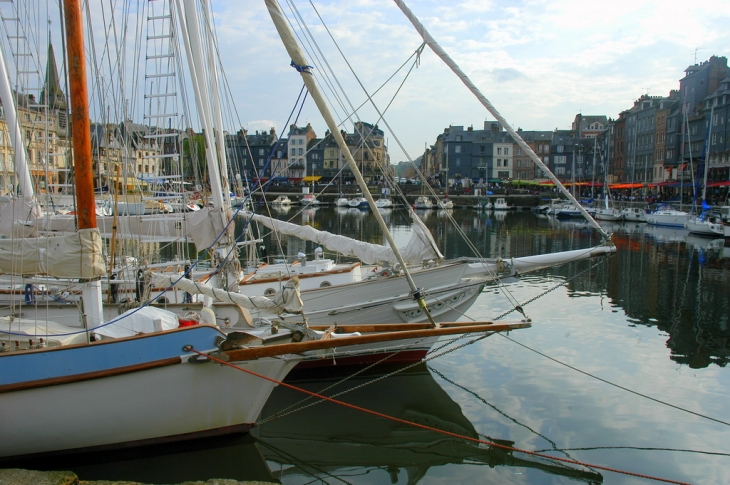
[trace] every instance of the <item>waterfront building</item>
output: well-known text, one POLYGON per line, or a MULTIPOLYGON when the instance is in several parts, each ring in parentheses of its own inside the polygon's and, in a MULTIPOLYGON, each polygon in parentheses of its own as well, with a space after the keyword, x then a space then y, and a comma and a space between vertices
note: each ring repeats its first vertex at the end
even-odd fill
POLYGON ((703 115, 708 122, 709 142, 708 181, 712 183, 720 183, 730 181, 730 77, 726 77, 719 85, 718 89, 709 95, 704 101, 703 115))
MULTIPOLYGON (((278 162, 274 174, 282 173, 281 165, 286 158, 283 145, 278 145, 278 138, 274 127, 268 131, 257 131, 253 134, 249 134, 247 129, 241 129, 234 135, 226 135, 226 147, 229 166, 232 172, 239 175, 242 180, 257 181, 260 177, 262 181, 267 181, 272 175, 272 164, 267 165, 270 156, 276 158, 278 162), (275 147, 283 153, 271 153, 275 147)), ((204 150, 204 146, 199 148, 204 150)))
POLYGON ((572 130, 576 138, 594 138, 606 130, 608 122, 607 116, 603 115, 583 115, 579 113, 576 115, 572 124, 572 130))
MULTIPOLYGON (((550 156, 552 133, 551 131, 524 131, 519 127, 518 132, 525 142, 541 160, 548 167, 550 163, 550 156)), ((517 180, 532 180, 545 177, 541 170, 537 167, 526 153, 515 143, 513 144, 514 158, 514 175, 517 180)))

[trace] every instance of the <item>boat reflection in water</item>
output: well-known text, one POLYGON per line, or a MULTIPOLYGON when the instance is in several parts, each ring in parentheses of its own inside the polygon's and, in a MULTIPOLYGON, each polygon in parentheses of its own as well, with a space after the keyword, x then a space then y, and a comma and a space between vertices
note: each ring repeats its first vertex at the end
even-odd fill
MULTIPOLYGON (((395 421, 330 402, 321 402, 305 408, 315 400, 298 391, 279 386, 274 391, 262 413, 260 426, 252 430, 261 451, 275 477, 283 483, 305 483, 312 480, 333 483, 341 480, 347 483, 418 483, 432 468, 452 465, 530 468, 590 483, 602 483, 602 476, 598 473, 567 467, 559 463, 476 443, 395 421), (282 417, 266 422, 279 413, 282 417)), ((355 389, 335 399, 392 417, 475 439, 479 438, 505 446, 512 446, 514 442, 479 436, 473 425, 464 415, 459 405, 444 391, 424 365, 416 367, 357 388, 373 380, 373 376, 354 378, 335 386, 340 379, 311 379, 292 376, 287 382, 310 391, 332 396, 348 389, 355 389)))

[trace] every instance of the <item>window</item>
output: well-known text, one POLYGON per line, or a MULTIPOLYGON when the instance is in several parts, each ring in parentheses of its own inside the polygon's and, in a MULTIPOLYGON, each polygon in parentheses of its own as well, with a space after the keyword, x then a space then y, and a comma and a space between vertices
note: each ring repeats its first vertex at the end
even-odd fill
POLYGON ((504 166, 507 167, 508 165, 509 159, 504 159, 504 166))
POLYGON ((557 167, 555 171, 556 175, 565 175, 565 167, 557 167))
POLYGON ((520 155, 522 154, 522 150, 519 146, 517 149, 516 147, 516 155, 520 155))
POLYGON ((455 148, 455 153, 461 153, 461 145, 456 145, 455 148))
POLYGON ((506 147, 504 149, 504 154, 507 155, 509 154, 509 149, 510 148, 506 147))
POLYGON ((526 167, 530 167, 532 163, 531 160, 527 159, 526 161, 525 159, 525 163, 524 166, 526 167))
POLYGON ((516 162, 516 167, 521 167, 521 161, 519 158, 516 162))
POLYGON ((259 167, 263 167, 264 165, 265 159, 259 159, 259 167))
POLYGON ((497 154, 501 155, 502 153, 502 149, 503 148, 499 147, 497 149, 497 154))
POLYGON ((716 144, 716 133, 713 133, 711 137, 711 144, 714 145, 716 144))
POLYGON ((555 156, 554 158, 555 164, 565 164, 567 161, 567 156, 565 155, 561 155, 563 156, 555 156))
MULTIPOLYGON (((299 148, 298 151, 298 155, 300 155, 300 156, 304 154, 303 148, 299 148)), ((260 155, 263 155, 263 153, 260 153, 260 155)))
POLYGON ((559 153, 563 153, 564 151, 564 146, 562 145, 558 145, 556 150, 558 154, 559 153))
POLYGON ((486 151, 486 147, 483 145, 481 145, 480 148, 480 153, 485 153, 486 151))
POLYGON ((292 148, 291 151, 291 155, 294 156, 296 155, 296 148, 292 148))
POLYGON ((502 159, 497 159, 497 166, 500 167, 502 166, 502 159))
POLYGON ((258 152, 259 156, 261 156, 265 155, 265 150, 262 148, 260 148, 258 152))
POLYGON ((456 158, 455 161, 455 167, 460 167, 461 165, 461 160, 460 158, 456 158))
POLYGON ((456 135, 455 140, 458 142, 462 141, 462 135, 456 135))

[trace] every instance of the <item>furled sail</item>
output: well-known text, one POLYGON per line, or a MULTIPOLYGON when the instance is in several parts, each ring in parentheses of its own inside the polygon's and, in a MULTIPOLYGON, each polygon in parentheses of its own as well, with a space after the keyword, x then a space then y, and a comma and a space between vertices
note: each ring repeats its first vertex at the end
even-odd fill
MULTIPOLYGON (((294 236, 298 238, 315 242, 329 249, 345 256, 357 258, 367 264, 383 263, 394 264, 398 262, 395 255, 390 247, 361 241, 344 236, 318 230, 310 226, 302 226, 256 214, 244 213, 244 216, 282 234, 294 236)), ((411 215, 413 222, 413 233, 409 242, 405 247, 399 248, 404 260, 408 264, 418 264, 428 260, 442 260, 443 256, 438 249, 432 236, 421 220, 412 211, 411 215)))
MULTIPOLYGON (((224 229, 219 210, 206 207, 194 212, 168 214, 103 216, 97 217, 97 226, 104 238, 111 238, 113 234, 117 239, 132 239, 148 242, 174 241, 186 238, 192 239, 198 252, 208 249, 224 229), (117 229, 114 234, 112 230, 115 225, 117 229)), ((73 234, 76 230, 76 217, 72 215, 53 215, 46 217, 42 217, 36 220, 35 226, 41 233, 50 232, 61 234, 73 234)), ((226 230, 230 231, 234 228, 232 223, 226 230)))
POLYGON ((174 287, 188 293, 205 295, 223 302, 233 303, 250 310, 264 310, 276 314, 287 312, 292 313, 301 313, 303 305, 299 291, 299 283, 297 278, 293 278, 279 291, 271 298, 260 296, 254 296, 250 297, 236 292, 229 292, 223 289, 214 288, 206 284, 175 276, 162 275, 153 273, 152 278, 153 285, 164 287, 174 287))
POLYGON ((10 274, 21 275, 33 275, 42 274, 60 278, 93 278, 105 275, 106 272, 101 250, 102 244, 100 233, 97 229, 83 229, 72 235, 64 236, 14 239, 0 240, 0 271, 10 274))

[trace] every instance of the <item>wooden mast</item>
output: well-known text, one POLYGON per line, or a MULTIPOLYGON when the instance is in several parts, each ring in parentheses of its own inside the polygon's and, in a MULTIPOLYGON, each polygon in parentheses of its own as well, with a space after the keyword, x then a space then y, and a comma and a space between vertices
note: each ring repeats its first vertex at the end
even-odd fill
POLYGON ((91 153, 91 139, 87 84, 81 7, 80 0, 64 0, 64 9, 67 40, 67 53, 69 70, 72 132, 74 174, 76 183, 77 213, 78 229, 91 229, 96 228, 96 207, 93 186, 93 163, 91 153))
MULTIPOLYGON (((93 232, 92 238, 99 238, 96 217, 96 206, 93 185, 93 166, 91 146, 91 135, 83 33, 82 13, 80 0, 64 0, 64 10, 67 40, 67 54, 69 70, 69 85, 71 104, 71 114, 74 174, 76 185, 77 215, 77 231, 93 232)), ((96 276, 84 282, 82 286, 83 322, 87 330, 97 327, 104 322, 100 278, 96 276)), ((94 251, 100 254, 100 240, 94 251)), ((86 337, 90 339, 90 333, 86 337)))

